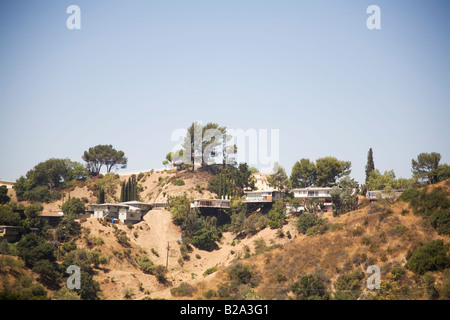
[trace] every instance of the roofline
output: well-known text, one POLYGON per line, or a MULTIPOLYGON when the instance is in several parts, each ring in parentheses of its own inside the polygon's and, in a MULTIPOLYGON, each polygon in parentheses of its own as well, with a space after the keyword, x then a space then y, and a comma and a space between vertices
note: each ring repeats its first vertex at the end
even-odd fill
POLYGON ((331 187, 308 187, 306 188, 295 188, 291 190, 294 191, 300 191, 317 190, 330 190, 333 188, 331 187))
POLYGON ((270 192, 283 192, 279 190, 255 190, 253 191, 244 191, 244 193, 255 193, 270 192))
POLYGON ((152 204, 144 202, 136 201, 127 201, 125 202, 121 202, 117 204, 124 205, 139 204, 150 205, 152 204))
POLYGON ((108 203, 104 203, 102 204, 96 204, 96 206, 112 206, 125 207, 129 207, 129 205, 119 204, 108 203))
POLYGON ((217 199, 201 198, 197 198, 199 199, 194 199, 194 201, 231 201, 228 199, 217 199))

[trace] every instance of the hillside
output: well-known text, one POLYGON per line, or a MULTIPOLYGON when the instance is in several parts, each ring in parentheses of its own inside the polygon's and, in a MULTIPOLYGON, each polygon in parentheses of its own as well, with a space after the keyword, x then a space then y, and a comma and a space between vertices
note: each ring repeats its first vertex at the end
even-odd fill
MULTIPOLYGON (((224 232, 218 249, 210 252, 196 249, 189 253, 190 259, 180 264, 181 255, 179 243, 180 229, 171 222, 170 211, 153 209, 131 230, 120 224, 118 228, 127 232, 131 244, 130 248, 121 247, 112 234, 112 228, 103 226, 95 219, 91 218, 82 223, 83 228, 89 228, 92 236, 101 235, 105 243, 94 247, 110 257, 110 263, 94 277, 100 284, 105 299, 123 299, 126 293, 132 292, 132 299, 153 298, 178 299, 196 299, 219 298, 217 291, 233 287, 227 274, 238 261, 249 266, 257 280, 255 285, 240 285, 233 296, 241 299, 249 296, 270 299, 288 299, 293 297, 291 286, 304 275, 315 274, 324 279, 327 289, 332 293, 336 291, 335 284, 339 277, 350 274, 356 270, 366 270, 369 265, 380 266, 383 290, 371 291, 364 285, 368 275, 359 280, 361 288, 360 298, 376 298, 427 299, 423 280, 405 267, 408 255, 416 248, 435 239, 442 239, 449 244, 449 237, 437 234, 435 230, 424 223, 422 217, 413 214, 406 202, 397 201, 376 206, 367 206, 335 218, 331 213, 321 214, 328 227, 325 233, 312 236, 301 234, 295 229, 296 217, 290 216, 282 229, 284 236, 289 231, 293 238, 279 237, 279 231, 267 228, 250 237, 238 239, 230 232, 224 232), (145 252, 155 264, 165 265, 168 242, 170 247, 168 263, 169 269, 166 279, 170 282, 169 286, 159 283, 154 276, 145 274, 129 259, 118 258, 114 251, 132 250, 128 255, 136 259, 145 252), (183 296, 172 296, 171 289, 187 282, 193 292, 183 296), (218 270, 209 275, 203 275, 206 270, 215 266, 218 270), (394 281, 393 270, 401 270, 402 275, 394 281), (159 257, 152 253, 152 248, 158 253, 159 257)), ((442 288, 445 274, 435 271, 435 287, 442 288)), ((448 182, 433 187, 445 187, 448 191, 448 182)), ((79 240, 79 246, 83 246, 83 240, 79 240)))
MULTIPOLYGON (((142 190, 139 194, 141 201, 153 203, 167 202, 168 196, 177 196, 186 193, 195 198, 206 197, 215 197, 207 189, 208 182, 212 174, 206 171, 197 171, 193 173, 189 171, 172 171, 168 170, 162 171, 151 171, 142 173, 142 178, 138 179, 138 184, 142 186, 142 190), (173 182, 178 179, 184 180, 185 185, 174 185, 173 182)), ((95 204, 97 200, 96 192, 94 190, 94 185, 100 181, 99 177, 94 177, 87 182, 62 191, 66 201, 68 196, 83 199, 88 204, 95 204)), ((49 203, 41 203, 45 211, 56 211, 60 210, 63 203, 62 199, 49 203)), ((121 182, 129 179, 134 174, 117 174, 121 182)), ((9 189, 8 194, 14 202, 18 202, 13 189, 9 189)), ((120 197, 120 186, 116 189, 115 197, 118 201, 120 197)), ((23 205, 28 205, 28 202, 22 201, 23 205)))
MULTIPOLYGON (((100 252, 109 260, 95 269, 93 277, 99 283, 103 299, 142 299, 146 298, 181 299, 221 299, 231 297, 237 299, 296 299, 299 291, 292 290, 304 277, 312 275, 321 281, 323 289, 330 297, 340 292, 342 298, 365 299, 377 298, 386 299, 426 299, 430 296, 424 275, 415 274, 405 266, 413 251, 434 239, 442 239, 446 245, 450 243, 449 236, 440 235, 419 215, 413 213, 408 202, 398 201, 370 204, 365 203, 357 210, 335 217, 330 213, 319 213, 323 226, 308 235, 299 233, 296 225, 298 217, 289 214, 282 230, 266 228, 251 236, 240 238, 230 232, 224 232, 217 249, 210 251, 200 250, 192 247, 190 252, 184 252, 180 242, 181 229, 173 224, 170 211, 162 209, 153 209, 146 214, 143 220, 130 228, 122 224, 112 224, 93 217, 81 220, 82 234, 76 239, 77 247, 100 252), (369 275, 365 273, 369 265, 377 265, 381 271, 381 290, 368 290, 365 283, 369 275), (148 257, 154 266, 169 266, 162 281, 154 272, 144 273, 140 267, 141 257, 148 257), (248 273, 249 279, 239 282, 233 276, 237 269, 248 273), (174 289, 179 289, 175 296, 174 289)), ((208 197, 212 196, 206 189, 210 174, 206 172, 149 172, 142 175, 139 182, 142 186, 141 199, 150 202, 163 202, 168 196, 181 195, 185 192, 192 197, 208 197), (182 179, 185 184, 181 186, 172 185, 175 179, 182 179)), ((440 299, 447 298, 445 291, 450 281, 449 269, 442 271, 427 273, 435 278, 431 287, 438 291, 440 299)), ((96 199, 88 185, 70 190, 71 197, 86 197, 90 203, 95 203, 96 199)), ((430 187, 429 191, 439 188, 445 191, 448 199, 450 192, 450 179, 430 187)), ((44 209, 58 208, 59 203, 46 204, 44 209)), ((128 179, 129 175, 119 175, 122 181, 128 179)))
MULTIPOLYGON (((400 201, 376 206, 366 206, 338 217, 326 215, 328 228, 325 233, 311 236, 297 234, 293 239, 280 248, 263 248, 258 252, 252 251, 252 256, 242 261, 252 271, 254 281, 237 286, 230 278, 231 267, 218 272, 215 280, 205 282, 197 286, 199 294, 197 298, 201 297, 200 293, 206 293, 210 296, 218 296, 223 288, 234 292, 234 296, 269 299, 286 299, 293 298, 292 285, 305 275, 314 275, 323 280, 325 290, 334 293, 337 287, 344 291, 352 291, 351 286, 336 285, 339 281, 341 285, 345 279, 358 282, 359 294, 352 298, 369 299, 428 299, 425 277, 419 276, 406 268, 407 259, 415 249, 433 240, 442 239, 446 245, 450 243, 450 238, 444 235, 440 235, 418 215, 413 214, 408 204, 400 201), (372 291, 366 288, 365 282, 369 275, 364 274, 359 278, 351 277, 359 271, 365 272, 369 265, 376 265, 380 267, 381 275, 381 289, 372 291)), ((448 269, 444 272, 434 272, 428 273, 435 278, 434 287, 440 291, 440 298, 449 299, 450 274, 448 269)), ((448 180, 428 189, 444 188, 449 197, 450 181, 448 180)), ((259 234, 252 238, 257 239, 259 234)))

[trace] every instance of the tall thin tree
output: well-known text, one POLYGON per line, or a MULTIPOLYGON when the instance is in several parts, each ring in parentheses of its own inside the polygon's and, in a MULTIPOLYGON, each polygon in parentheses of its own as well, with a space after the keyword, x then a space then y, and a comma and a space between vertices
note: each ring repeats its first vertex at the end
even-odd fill
POLYGON ((371 172, 375 170, 374 162, 373 157, 373 151, 371 147, 368 152, 367 163, 365 169, 366 178, 365 179, 365 183, 367 184, 371 172))

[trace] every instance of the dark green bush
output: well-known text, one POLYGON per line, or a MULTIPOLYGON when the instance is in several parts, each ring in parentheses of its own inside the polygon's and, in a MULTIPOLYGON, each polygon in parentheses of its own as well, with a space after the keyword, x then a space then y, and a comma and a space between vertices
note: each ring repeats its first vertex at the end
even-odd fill
POLYGON ((239 285, 244 284, 249 285, 253 287, 257 285, 254 278, 254 273, 251 271, 249 266, 241 263, 239 263, 229 268, 228 272, 228 276, 231 281, 233 285, 239 285))
POLYGON ((330 298, 329 294, 326 289, 325 282, 319 277, 311 274, 303 276, 299 281, 294 283, 291 287, 291 291, 295 294, 297 299, 302 300, 327 300, 330 298))
POLYGON ((364 272, 360 269, 356 269, 353 271, 339 276, 334 284, 336 291, 334 294, 334 298, 338 300, 355 300, 361 295, 361 291, 362 281, 365 276, 364 272))
POLYGON ((433 227, 440 234, 450 235, 450 209, 443 209, 433 213, 430 218, 430 222, 433 227))
POLYGON ((217 247, 216 240, 217 242, 220 238, 219 234, 214 230, 206 228, 202 228, 194 233, 194 235, 192 238, 191 243, 196 247, 203 250, 211 250, 217 247))
POLYGON ((306 233, 309 228, 314 226, 318 224, 318 219, 315 214, 309 213, 304 213, 299 216, 299 217, 297 221, 297 227, 299 232, 303 234, 307 234, 306 233))
POLYGON ((406 190, 400 195, 399 200, 406 202, 410 202, 417 197, 420 193, 421 192, 417 189, 411 188, 406 190))
POLYGON ((46 241, 44 238, 40 237, 33 233, 24 236, 17 244, 17 248, 19 255, 25 262, 27 266, 33 268, 36 263, 41 260, 47 260, 51 262, 56 262, 55 249, 56 249, 54 245, 46 241))
POLYGON ((450 257, 447 255, 448 247, 446 244, 445 247, 442 239, 432 241, 425 245, 413 251, 406 265, 407 268, 420 275, 424 274, 428 271, 438 271, 443 270, 450 267, 450 257))
POLYGON ((439 188, 438 188, 428 192, 426 190, 408 189, 399 198, 410 203, 414 213, 420 215, 429 222, 436 230, 440 234, 450 235, 450 199, 447 197, 445 192, 439 188))

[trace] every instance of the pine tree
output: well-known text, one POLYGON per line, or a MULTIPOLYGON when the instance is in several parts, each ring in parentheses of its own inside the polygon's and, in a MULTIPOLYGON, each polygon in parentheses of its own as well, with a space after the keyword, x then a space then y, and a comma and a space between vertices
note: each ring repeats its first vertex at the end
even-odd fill
POLYGON ((366 178, 365 181, 366 185, 368 182, 368 180, 371 172, 375 170, 374 162, 373 157, 373 153, 372 148, 370 148, 368 153, 367 162, 365 169, 366 178))

